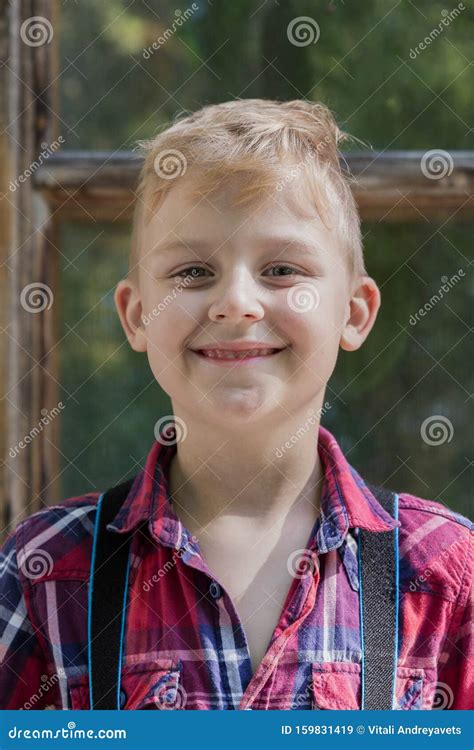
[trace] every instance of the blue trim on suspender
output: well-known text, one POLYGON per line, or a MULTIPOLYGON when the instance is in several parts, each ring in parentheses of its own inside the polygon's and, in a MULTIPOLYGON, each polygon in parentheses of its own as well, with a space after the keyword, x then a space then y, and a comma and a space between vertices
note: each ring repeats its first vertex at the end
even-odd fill
POLYGON ((99 498, 97 505, 96 518, 94 528, 93 545, 92 550, 89 580, 88 611, 88 620, 87 625, 88 639, 87 643, 88 659, 89 685, 90 707, 91 711, 93 708, 92 672, 91 669, 92 665, 91 650, 91 634, 92 630, 91 625, 92 605, 93 583, 93 573, 95 565, 96 551, 100 514, 102 506, 102 501, 105 493, 102 493, 99 498))
MULTIPOLYGON (((398 654, 399 632, 399 527, 394 528, 395 576, 395 645, 392 692, 392 710, 394 709, 395 701, 396 677, 398 654)), ((360 626, 362 655, 361 660, 361 710, 364 710, 365 704, 365 653, 364 630, 362 585, 362 569, 361 546, 359 539, 358 548, 358 564, 359 598, 360 626)), ((399 495, 394 493, 394 518, 398 521, 398 507, 399 495)))
MULTIPOLYGON (((394 662, 393 677, 392 700, 392 711, 395 707, 396 676, 398 657, 399 631, 399 527, 397 526, 394 530, 395 560, 395 645, 394 662)), ((395 520, 398 520, 398 507, 399 495, 394 493, 394 516, 395 520)))
POLYGON ((363 605, 362 586, 362 566, 361 549, 360 530, 359 528, 358 551, 358 569, 359 591, 359 602, 360 624, 360 628, 361 648, 362 652, 361 657, 361 710, 364 710, 365 702, 365 653, 364 630, 363 605))
POLYGON ((121 703, 120 697, 121 687, 121 676, 123 657, 123 650, 125 627, 127 605, 128 585, 130 565, 130 554, 129 552, 127 563, 126 577, 122 610, 122 616, 120 640, 118 668, 117 691, 117 706, 118 710, 121 710, 120 702, 121 703))

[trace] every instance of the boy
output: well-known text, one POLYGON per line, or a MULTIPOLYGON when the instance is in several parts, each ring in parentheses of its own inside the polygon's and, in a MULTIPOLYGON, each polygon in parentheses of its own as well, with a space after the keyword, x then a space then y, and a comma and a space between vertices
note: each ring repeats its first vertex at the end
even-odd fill
MULTIPOLYGON (((122 327, 133 350, 145 353, 156 380, 173 401, 171 428, 159 420, 149 457, 107 525, 107 535, 120 543, 131 538, 123 599, 117 709, 360 709, 364 704, 364 663, 370 656, 362 625, 362 539, 396 539, 397 614, 392 709, 472 709, 472 524, 443 505, 404 493, 396 496, 391 514, 347 461, 333 436, 319 424, 327 385, 341 348, 350 352, 361 347, 374 324, 380 303, 380 290, 364 269, 358 213, 349 185, 339 166, 338 147, 344 137, 326 106, 304 101, 239 100, 205 107, 142 145, 145 153, 134 219, 129 275, 116 287, 115 300, 122 327)), ((95 491, 41 511, 22 521, 2 549, 0 708, 90 709, 92 688, 88 655, 91 566, 96 566, 95 530, 101 494, 95 491)), ((105 600, 99 609, 106 625, 114 618, 105 600)), ((122 590, 112 573, 109 588, 122 590)), ((375 662, 381 676, 386 659, 375 662)))

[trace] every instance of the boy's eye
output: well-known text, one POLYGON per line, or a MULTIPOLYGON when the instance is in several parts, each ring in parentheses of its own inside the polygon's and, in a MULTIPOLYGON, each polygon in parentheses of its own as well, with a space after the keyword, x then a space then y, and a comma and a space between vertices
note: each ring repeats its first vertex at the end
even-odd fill
MULTIPOLYGON (((197 271, 207 271, 207 269, 196 266, 192 266, 184 269, 174 274, 175 277, 182 278, 186 276, 191 276, 194 278, 199 278, 197 271)), ((299 270, 289 266, 281 264, 275 264, 270 267, 267 271, 273 271, 276 269, 284 269, 290 273, 277 274, 277 277, 280 276, 297 275, 302 273, 299 270)))
POLYGON ((290 272, 290 274, 286 273, 282 274, 278 274, 279 277, 281 275, 286 276, 291 274, 294 275, 302 274, 299 270, 292 267, 281 264, 276 264, 271 266, 269 270, 281 269, 285 269, 290 272))
POLYGON ((177 272, 173 274, 174 277, 183 278, 187 276, 194 278, 199 278, 197 271, 202 270, 200 271, 205 271, 208 269, 196 266, 192 266, 194 267, 189 267, 177 272))

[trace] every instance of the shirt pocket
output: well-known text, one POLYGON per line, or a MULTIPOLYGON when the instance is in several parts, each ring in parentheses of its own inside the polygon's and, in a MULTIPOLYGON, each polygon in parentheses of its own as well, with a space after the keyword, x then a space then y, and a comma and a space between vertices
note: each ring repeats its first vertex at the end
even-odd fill
MULTIPOLYGON (((361 667, 360 663, 344 662, 314 663, 312 667, 312 697, 313 709, 332 710, 360 710, 361 704, 361 667)), ((398 666, 396 671, 395 700, 394 710, 413 710, 427 708, 424 704, 425 673, 423 669, 419 669, 398 666)))
MULTIPOLYGON (((181 683, 181 665, 168 659, 162 660, 153 660, 127 665, 122 668, 120 692, 120 709, 125 710, 175 710, 184 708, 186 701, 186 695, 181 683)), ((75 710, 90 710, 89 689, 89 676, 87 672, 78 677, 70 678, 68 685, 71 707, 75 710)))

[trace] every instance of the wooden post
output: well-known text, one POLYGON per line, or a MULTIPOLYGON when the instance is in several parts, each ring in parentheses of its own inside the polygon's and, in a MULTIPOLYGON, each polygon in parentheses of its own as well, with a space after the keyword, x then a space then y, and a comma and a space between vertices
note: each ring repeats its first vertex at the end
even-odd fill
POLYGON ((2 21, 0 47, 2 55, 1 80, 3 92, 1 151, 1 208, 2 228, 1 239, 2 275, 0 281, 8 303, 2 306, 2 353, 8 352, 7 367, 3 369, 1 429, 4 439, 1 489, 2 523, 1 533, 44 505, 52 475, 57 473, 57 459, 52 460, 48 441, 58 439, 53 422, 47 416, 59 400, 55 359, 47 353, 55 337, 53 333, 56 323, 54 304, 57 259, 53 249, 54 224, 49 206, 35 191, 33 175, 58 139, 57 126, 58 91, 53 81, 58 73, 58 8, 56 0, 31 0, 27 2, 0 0, 2 21))

